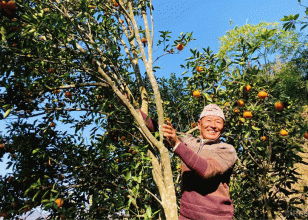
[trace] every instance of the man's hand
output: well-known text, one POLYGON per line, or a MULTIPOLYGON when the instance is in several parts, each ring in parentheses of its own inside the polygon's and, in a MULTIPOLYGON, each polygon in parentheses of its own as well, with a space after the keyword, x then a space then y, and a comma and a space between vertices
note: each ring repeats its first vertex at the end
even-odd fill
POLYGON ((163 124, 162 127, 163 136, 167 139, 166 140, 170 146, 171 148, 172 146, 172 148, 176 146, 176 144, 180 142, 180 141, 177 136, 176 133, 176 131, 171 124, 170 121, 167 121, 167 124, 163 124))

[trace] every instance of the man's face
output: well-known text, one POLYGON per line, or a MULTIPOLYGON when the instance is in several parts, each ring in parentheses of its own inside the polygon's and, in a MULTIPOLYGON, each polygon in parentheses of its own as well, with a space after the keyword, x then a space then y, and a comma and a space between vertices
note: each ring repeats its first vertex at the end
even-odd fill
POLYGON ((203 139, 206 139, 215 140, 219 138, 223 130, 224 122, 222 118, 218 116, 206 116, 204 117, 198 121, 198 127, 200 131, 200 134, 203 139))

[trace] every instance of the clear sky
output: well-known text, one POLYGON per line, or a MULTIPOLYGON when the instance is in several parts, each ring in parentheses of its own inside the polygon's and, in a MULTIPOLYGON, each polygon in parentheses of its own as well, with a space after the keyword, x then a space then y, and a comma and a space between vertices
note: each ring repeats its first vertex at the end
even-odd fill
MULTIPOLYGON (((193 49, 197 47, 200 49, 210 47, 214 52, 218 52, 219 44, 218 38, 223 36, 229 30, 237 26, 241 26, 247 23, 253 24, 257 24, 263 21, 270 22, 278 22, 286 15, 299 13, 303 14, 304 9, 299 5, 297 0, 178 0, 180 1, 153 0, 154 10, 154 26, 156 37, 160 37, 158 31, 170 30, 174 39, 178 37, 181 32, 193 32, 193 36, 196 40, 192 42, 178 55, 170 55, 162 58, 155 64, 163 68, 157 73, 165 76, 170 75, 171 72, 175 72, 179 77, 184 70, 179 67, 180 64, 185 64, 184 60, 190 56, 189 48, 193 49), (230 27, 230 19, 234 23, 230 27)), ((154 54, 155 57, 160 54, 154 54)), ((304 4, 308 1, 303 1, 304 4)))
MULTIPOLYGON (((155 34, 154 43, 156 43, 159 35, 158 31, 163 31, 168 30, 172 32, 173 41, 179 36, 181 32, 193 32, 193 37, 197 39, 192 42, 179 54, 165 56, 155 64, 163 68, 157 72, 157 76, 163 76, 168 77, 173 72, 180 76, 183 71, 180 67, 180 64, 185 64, 184 60, 190 56, 189 48, 193 49, 197 47, 200 49, 209 47, 217 53, 219 45, 218 38, 223 36, 229 30, 236 26, 241 26, 247 23, 257 24, 263 21, 270 22, 279 22, 281 18, 285 15, 300 13, 303 15, 304 9, 300 7, 297 0, 175 0, 171 1, 163 0, 152 0, 154 8, 154 26, 155 34), (234 23, 230 27, 230 19, 234 23)), ((8 119, 0 121, 0 132, 5 132, 5 123, 9 123, 8 119)), ((0 176, 8 172, 5 169, 6 165, 0 162, 0 176)), ((154 59, 161 54, 154 52, 154 59)), ((4 162, 8 161, 5 156, 4 162)), ((301 1, 305 4, 308 1, 301 1)))

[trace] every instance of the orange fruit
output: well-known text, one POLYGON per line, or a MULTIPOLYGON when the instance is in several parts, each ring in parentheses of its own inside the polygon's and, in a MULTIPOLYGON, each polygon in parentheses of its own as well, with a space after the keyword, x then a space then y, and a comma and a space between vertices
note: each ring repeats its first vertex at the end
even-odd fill
POLYGON ((279 101, 280 102, 275 103, 275 107, 277 109, 275 110, 282 111, 284 107, 283 103, 279 101))
POLYGON ((307 139, 308 139, 308 132, 305 132, 304 134, 304 138, 307 139))
POLYGON ((55 123, 51 122, 49 126, 51 127, 55 127, 55 123))
POLYGON ((6 146, 4 144, 0 144, 0 149, 4 148, 6 146))
POLYGON ((53 92, 55 93, 53 94, 59 94, 60 92, 60 90, 59 89, 55 89, 53 92))
POLYGON ((195 90, 194 92, 193 90, 193 96, 196 98, 200 97, 200 95, 201 95, 199 90, 195 90))
POLYGON ((264 99, 269 95, 264 91, 260 91, 258 94, 259 99, 264 99))
POLYGON ((114 6, 117 7, 120 5, 115 1, 114 2, 114 6))
POLYGON ((248 92, 251 91, 252 88, 249 84, 244 87, 244 92, 248 92))
POLYGON ((60 174, 58 177, 58 180, 61 181, 64 179, 64 175, 60 174))
POLYGON ((184 45, 181 43, 180 42, 177 46, 177 49, 180 51, 184 49, 184 45))
POLYGON ((9 183, 13 181, 14 179, 11 175, 10 177, 9 175, 8 180, 9 183))
POLYGON ((0 4, 0 8, 6 9, 7 7, 7 2, 5 1, 1 1, 0 4))
POLYGON ((13 1, 8 1, 6 5, 6 6, 8 9, 12 9, 15 10, 16 8, 16 3, 13 1))
POLYGON ((55 73, 55 69, 54 68, 50 68, 49 71, 50 75, 51 74, 55 73))
POLYGON ((232 111, 236 114, 240 112, 241 111, 237 108, 236 108, 232 111))
POLYGON ((288 134, 289 133, 285 130, 283 128, 280 132, 281 136, 287 136, 288 134))
POLYGON ((141 41, 144 45, 147 41, 147 40, 144 36, 141 40, 141 41))
POLYGON ((197 72, 201 72, 205 70, 204 69, 202 66, 197 66, 196 69, 197 72))
POLYGON ((120 19, 120 21, 123 25, 124 21, 124 20, 120 19))
POLYGON ((242 107, 243 105, 244 107, 244 101, 242 100, 238 100, 238 106, 242 107))
POLYGON ((268 137, 264 136, 263 137, 262 135, 261 140, 265 142, 266 141, 268 140, 268 137))
POLYGON ((245 119, 243 118, 239 118, 239 123, 245 123, 245 119))
POLYGON ((191 123, 191 127, 194 128, 197 126, 195 122, 193 123, 191 123))
POLYGON ((56 205, 57 203, 58 208, 62 207, 63 205, 63 199, 61 198, 57 198, 55 201, 56 205))
POLYGON ((71 98, 72 96, 71 92, 67 91, 65 93, 65 97, 67 98, 71 98))
POLYGON ((247 118, 251 118, 252 117, 252 113, 249 111, 244 111, 243 116, 243 117, 247 119, 247 118))

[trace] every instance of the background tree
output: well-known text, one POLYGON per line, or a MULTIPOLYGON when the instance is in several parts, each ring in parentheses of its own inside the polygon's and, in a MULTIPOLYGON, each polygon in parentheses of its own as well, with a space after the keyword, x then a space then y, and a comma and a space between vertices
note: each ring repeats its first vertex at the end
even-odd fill
MULTIPOLYGON (((152 209, 156 212, 161 209, 160 216, 169 219, 177 219, 177 206, 169 153, 164 146, 161 133, 154 134, 148 130, 138 108, 148 115, 148 106, 153 104, 160 124, 165 123, 161 97, 154 73, 155 67, 152 53, 154 28, 152 14, 153 7, 151 1, 50 1, 33 1, 2 2, 1 19, 6 22, 1 23, 1 80, 3 91, 1 99, 3 116, 19 119, 8 127, 8 133, 3 138, 2 155, 10 151, 9 164, 13 166, 14 172, 11 176, 2 177, 1 211, 10 217, 15 216, 39 206, 51 212, 51 216, 58 218, 86 217, 93 218, 107 216, 124 210, 132 216, 149 218, 153 215, 152 209), (62 130, 61 124, 72 127, 76 131, 71 136, 62 130), (91 129, 89 141, 83 134, 89 124, 91 129), (16 192, 15 196, 6 194, 7 190, 16 192), (154 201, 160 205, 148 205, 154 201), (29 165, 29 158, 35 161, 29 165), (151 178, 157 183, 155 188, 151 178), (87 205, 91 211, 85 212, 87 205), (143 24, 136 19, 141 17, 143 24), (29 118, 37 119, 32 123, 29 118), (151 170, 153 177, 148 177, 151 170)), ((191 39, 191 33, 181 35, 171 48, 168 43, 162 51, 167 54, 182 50, 191 39)), ((167 32, 163 32, 159 44, 169 41, 167 32)))

